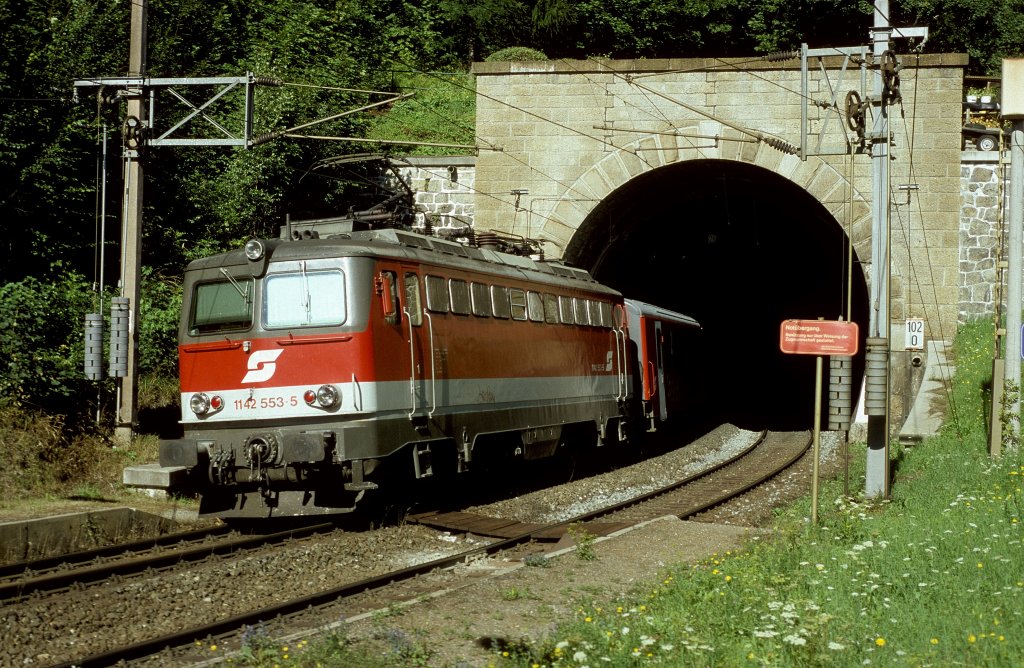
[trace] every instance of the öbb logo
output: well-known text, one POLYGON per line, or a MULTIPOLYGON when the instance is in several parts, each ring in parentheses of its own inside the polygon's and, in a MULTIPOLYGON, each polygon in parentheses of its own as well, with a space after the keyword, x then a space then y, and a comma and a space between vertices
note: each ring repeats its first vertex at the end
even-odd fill
POLYGON ((276 371, 276 360, 284 350, 262 350, 253 352, 248 359, 248 372, 241 381, 243 384, 250 383, 256 383, 266 381, 272 377, 276 371))

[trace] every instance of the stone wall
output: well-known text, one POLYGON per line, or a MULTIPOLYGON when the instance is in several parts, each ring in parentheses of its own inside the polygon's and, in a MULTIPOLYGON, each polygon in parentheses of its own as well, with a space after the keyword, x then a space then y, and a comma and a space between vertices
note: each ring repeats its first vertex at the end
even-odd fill
POLYGON ((451 157, 414 157, 391 160, 393 164, 407 185, 415 191, 415 203, 418 209, 416 225, 422 225, 429 216, 434 227, 461 227, 474 224, 476 195, 475 187, 475 158, 471 156, 451 157))
POLYGON ((994 315, 997 295, 997 267, 1002 251, 1000 240, 1002 217, 999 198, 1008 196, 1007 189, 1009 174, 1001 169, 995 152, 964 152, 961 164, 961 197, 959 278, 960 288, 960 322, 994 315), (1000 185, 1001 172, 1004 180, 1000 185))
MULTIPOLYGON (((862 153, 853 162, 841 152, 849 136, 841 110, 844 92, 859 87, 860 73, 854 68, 844 72, 839 58, 809 70, 808 95, 811 99, 806 126, 810 153, 804 161, 753 138, 751 131, 799 145, 801 133, 801 74, 799 64, 758 62, 751 59, 630 60, 626 61, 558 61, 474 64, 478 94, 476 133, 482 143, 498 148, 478 155, 476 187, 491 196, 477 199, 477 225, 504 231, 516 224, 516 232, 540 239, 550 257, 562 256, 583 220, 609 195, 646 172, 690 160, 733 160, 769 170, 793 182, 822 204, 851 235, 862 269, 869 275, 873 263, 870 245, 872 188, 870 158, 862 153), (528 193, 517 203, 515 191, 528 193)), ((960 160, 964 54, 924 54, 904 59, 901 75, 902 107, 891 109, 890 179, 893 204, 889 317, 897 330, 908 317, 925 317, 927 339, 950 339, 960 317, 960 160)))

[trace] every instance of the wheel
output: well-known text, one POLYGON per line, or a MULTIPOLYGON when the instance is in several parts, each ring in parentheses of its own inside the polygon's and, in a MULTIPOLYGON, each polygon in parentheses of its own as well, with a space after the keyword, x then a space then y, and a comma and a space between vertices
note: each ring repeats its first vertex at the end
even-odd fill
POLYGON ((975 143, 977 150, 984 151, 989 151, 996 150, 998 142, 996 138, 990 135, 982 135, 975 138, 975 143))
POLYGON ((856 91, 849 91, 846 96, 845 101, 845 109, 847 124, 850 130, 861 134, 865 126, 865 122, 863 110, 861 107, 861 99, 859 95, 856 91))

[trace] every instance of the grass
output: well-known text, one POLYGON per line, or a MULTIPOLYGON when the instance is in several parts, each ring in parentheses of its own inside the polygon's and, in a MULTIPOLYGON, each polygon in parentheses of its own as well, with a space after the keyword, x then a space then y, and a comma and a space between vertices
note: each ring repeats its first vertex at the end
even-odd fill
MULTIPOLYGON (((539 647, 498 662, 508 666, 645 665, 732 666, 892 665, 925 666, 1011 666, 1024 654, 1024 557, 1021 541, 1023 465, 1018 451, 993 462, 988 455, 985 417, 990 366, 991 328, 981 324, 965 327, 957 341, 957 373, 950 420, 940 435, 900 454, 890 500, 878 502, 844 497, 838 482, 828 483, 821 498, 834 500, 821 512, 819 526, 809 525, 809 500, 790 506, 778 517, 775 538, 739 553, 716 555, 703 563, 678 565, 612 609, 583 606, 539 647)), ((863 446, 853 460, 864 462, 863 446)))
MULTIPOLYGON (((115 447, 108 433, 88 419, 72 425, 64 416, 47 414, 25 407, 2 407, 0 411, 0 450, 4 453, 5 463, 0 468, 0 511, 34 512, 36 508, 42 510, 64 502, 113 502, 135 497, 121 485, 123 468, 135 463, 157 460, 158 438, 154 435, 139 435, 128 447, 115 447)), ((150 382, 149 387, 165 387, 167 383, 150 382)), ((160 401, 165 399, 166 391, 161 391, 160 401)), ((146 396, 144 401, 151 402, 153 398, 146 396)))
MULTIPOLYGON (((579 605, 574 615, 561 619, 547 639, 534 646, 508 647, 492 661, 498 667, 641 666, 1011 666, 1024 654, 1024 558, 1021 527, 1024 465, 1017 450, 995 461, 988 456, 986 418, 990 388, 991 326, 976 324, 963 327, 956 342, 957 373, 951 398, 950 418, 940 434, 911 449, 894 447, 892 495, 887 501, 843 496, 841 480, 823 484, 818 526, 809 525, 809 498, 779 512, 772 539, 753 543, 745 551, 715 555, 702 563, 676 565, 613 606, 579 605)), ((374 659, 393 665, 420 665, 430 654, 426 647, 383 655, 345 644, 333 656, 318 655, 321 666, 371 665, 374 659)), ((864 444, 854 447, 852 481, 863 486, 864 444)), ((317 665, 299 659, 246 665, 317 665)), ((337 635, 323 642, 339 647, 337 635)))

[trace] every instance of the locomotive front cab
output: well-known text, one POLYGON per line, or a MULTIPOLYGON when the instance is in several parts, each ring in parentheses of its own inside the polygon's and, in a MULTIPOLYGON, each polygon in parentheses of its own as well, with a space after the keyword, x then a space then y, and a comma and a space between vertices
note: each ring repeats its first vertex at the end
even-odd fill
POLYGON ((265 517, 272 514, 300 515, 344 512, 353 509, 364 492, 377 486, 366 479, 377 464, 374 440, 365 419, 376 407, 372 347, 366 335, 374 260, 341 253, 329 244, 251 240, 244 249, 193 262, 186 272, 179 336, 179 353, 183 438, 160 442, 160 465, 188 467, 193 483, 202 491, 201 514, 225 517, 265 517))

